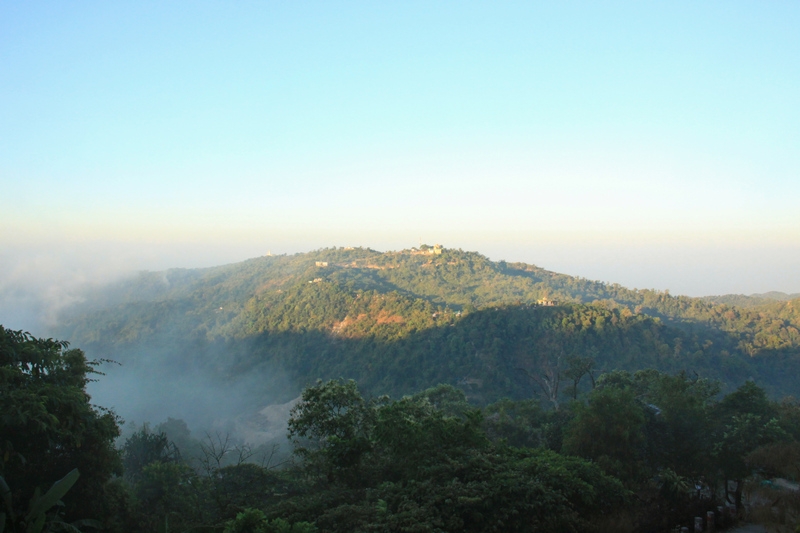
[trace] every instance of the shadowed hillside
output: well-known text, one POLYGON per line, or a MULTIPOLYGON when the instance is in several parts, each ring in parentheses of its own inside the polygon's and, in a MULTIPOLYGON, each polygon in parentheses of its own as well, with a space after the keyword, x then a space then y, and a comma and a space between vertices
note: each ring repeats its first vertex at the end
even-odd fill
POLYGON ((800 344, 798 301, 775 302, 749 309, 651 290, 636 290, 550 272, 530 264, 493 262, 478 253, 425 247, 405 251, 383 253, 367 249, 328 249, 290 256, 263 257, 217 268, 146 273, 86 295, 84 302, 65 313, 58 335, 80 344, 93 356, 110 357, 131 366, 169 361, 170 373, 182 368, 204 368, 220 381, 251 373, 286 373, 289 383, 279 388, 284 400, 318 378, 354 377, 372 394, 403 394, 443 382, 460 386, 478 403, 505 396, 521 398, 539 395, 555 403, 563 397, 567 381, 586 387, 592 377, 614 369, 654 368, 670 372, 685 371, 735 386, 752 377, 761 381, 773 395, 800 394, 794 378, 800 344))

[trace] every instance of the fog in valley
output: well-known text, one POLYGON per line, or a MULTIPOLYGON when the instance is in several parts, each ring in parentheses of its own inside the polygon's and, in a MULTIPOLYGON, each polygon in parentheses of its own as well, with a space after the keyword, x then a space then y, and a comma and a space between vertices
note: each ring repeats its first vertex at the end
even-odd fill
MULTIPOLYGON (((101 374, 87 388, 94 404, 112 410, 125 422, 122 427, 123 437, 146 424, 152 429, 171 418, 185 421, 194 438, 201 441, 209 436, 229 437, 232 443, 246 443, 254 447, 276 443, 286 446, 285 427, 298 388, 291 386, 280 368, 258 368, 246 373, 231 376, 213 363, 224 358, 224 347, 208 345, 199 347, 188 360, 184 350, 172 344, 168 332, 146 351, 121 350, 101 353, 76 343, 71 347, 85 350, 88 360, 107 360, 96 367, 101 374)), ((103 249, 80 248, 73 253, 18 250, 13 256, 8 249, 0 254, 0 324, 10 329, 27 331, 37 337, 70 340, 62 335, 60 318, 77 306, 83 311, 115 303, 113 291, 103 293, 104 299, 97 299, 100 289, 132 279, 139 274, 129 267, 137 264, 123 253, 116 256, 103 249)), ((194 255, 193 260, 201 265, 208 261, 194 255)), ((178 261, 170 253, 165 260, 178 261)), ((153 295, 141 294, 143 300, 153 295)))
MULTIPOLYGON (((259 445, 282 437, 292 398, 291 388, 287 386, 286 377, 279 369, 261 369, 242 375, 226 378, 214 368, 202 363, 196 364, 183 362, 170 349, 156 349, 145 353, 124 353, 120 363, 104 363, 99 369, 105 374, 87 387, 93 402, 112 409, 130 425, 140 425, 146 422, 153 426, 170 418, 183 419, 194 433, 201 435, 207 432, 229 434, 252 445, 259 445)), ((201 354, 203 361, 214 360, 215 353, 201 354)), ((87 356, 91 359, 94 354, 88 351, 87 356)))

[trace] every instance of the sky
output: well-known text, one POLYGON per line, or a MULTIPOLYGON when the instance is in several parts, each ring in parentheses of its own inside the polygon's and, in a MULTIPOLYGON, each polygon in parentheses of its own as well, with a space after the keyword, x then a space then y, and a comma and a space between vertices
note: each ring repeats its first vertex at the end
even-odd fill
POLYGON ((256 2, 58 2, 0 2, 0 319, 23 322, 23 303, 47 295, 49 303, 68 301, 74 283, 107 280, 129 270, 208 266, 239 261, 267 253, 296 253, 329 246, 366 246, 383 251, 409 248, 421 242, 483 252, 494 260, 523 261, 556 271, 638 288, 653 288, 691 295, 800 290, 800 3, 792 1, 624 2, 256 2))

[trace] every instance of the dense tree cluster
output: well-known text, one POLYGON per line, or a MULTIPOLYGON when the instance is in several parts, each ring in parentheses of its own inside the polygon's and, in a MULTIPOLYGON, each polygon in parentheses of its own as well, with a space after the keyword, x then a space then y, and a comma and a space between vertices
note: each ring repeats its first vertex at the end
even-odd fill
MULTIPOLYGON (((770 519, 789 523, 800 518, 800 508, 787 492, 763 484, 763 480, 782 476, 796 479, 800 472, 800 407, 791 400, 775 403, 752 381, 721 397, 718 382, 654 370, 606 372, 596 377, 589 391, 567 393, 561 404, 505 399, 482 407, 471 404, 463 391, 445 384, 394 400, 386 396, 364 397, 353 380, 320 381, 304 390, 288 424, 294 459, 280 462, 220 433, 196 440, 183 422, 171 419, 153 429, 145 424, 131 433, 118 450, 112 443, 119 433, 115 415, 92 406, 84 388, 94 369, 80 350, 69 350, 66 343, 0 328, 0 432, 4 452, 0 456, 1 528, 10 531, 74 530, 135 531, 219 531, 231 532, 476 531, 665 531, 726 504, 738 509, 764 507, 770 519), (772 498, 747 498, 746 487, 762 487, 772 498)), ((579 360, 572 368, 576 381, 586 369, 579 360)))
POLYGON ((105 484, 110 477, 122 473, 122 466, 113 441, 119 435, 118 422, 113 413, 91 405, 84 388, 94 371, 95 363, 87 361, 81 350, 68 348, 67 342, 36 338, 27 333, 9 330, 0 326, 0 478, 5 508, 0 510, 0 530, 5 525, 11 531, 33 531, 47 520, 72 522, 78 519, 107 517, 114 515, 119 494, 115 487, 105 484), (71 490, 46 504, 34 505, 38 495, 46 495, 48 489, 59 480, 71 490), (62 513, 54 504, 63 497, 65 506, 62 513))

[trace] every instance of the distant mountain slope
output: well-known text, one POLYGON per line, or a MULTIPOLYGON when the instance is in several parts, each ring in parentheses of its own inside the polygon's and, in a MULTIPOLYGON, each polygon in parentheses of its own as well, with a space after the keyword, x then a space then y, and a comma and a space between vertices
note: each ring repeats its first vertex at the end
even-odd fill
POLYGON ((479 401, 506 395, 517 397, 541 393, 561 379, 572 359, 585 356, 594 360, 592 371, 654 367, 662 370, 695 372, 733 385, 751 377, 760 379, 776 394, 800 394, 795 372, 800 355, 800 319, 797 301, 776 302, 753 309, 650 290, 636 290, 554 273, 532 265, 491 261, 478 253, 428 247, 397 252, 336 248, 289 256, 263 257, 215 268, 148 273, 87 294, 85 301, 64 314, 58 335, 101 355, 133 360, 144 350, 211 367, 221 376, 255 371, 267 364, 285 369, 297 388, 319 377, 356 377, 372 392, 410 392, 442 382, 460 383, 479 401))
POLYGON ((800 293, 790 294, 774 291, 765 293, 747 295, 735 294, 731 294, 716 296, 706 296, 701 299, 716 304, 725 304, 733 306, 752 308, 771 304, 777 301, 786 301, 800 299, 800 293))

